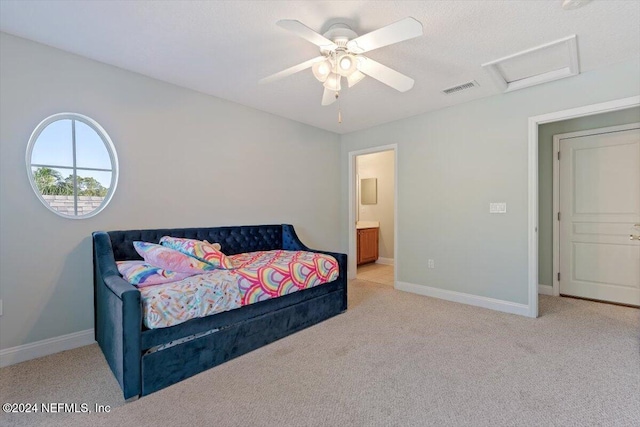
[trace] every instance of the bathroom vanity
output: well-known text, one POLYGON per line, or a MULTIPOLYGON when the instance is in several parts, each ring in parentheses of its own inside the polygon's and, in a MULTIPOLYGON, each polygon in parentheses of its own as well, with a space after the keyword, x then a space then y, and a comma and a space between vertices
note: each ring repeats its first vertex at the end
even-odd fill
POLYGON ((356 226, 357 230, 357 265, 374 262, 379 258, 379 222, 375 221, 359 221, 356 226))

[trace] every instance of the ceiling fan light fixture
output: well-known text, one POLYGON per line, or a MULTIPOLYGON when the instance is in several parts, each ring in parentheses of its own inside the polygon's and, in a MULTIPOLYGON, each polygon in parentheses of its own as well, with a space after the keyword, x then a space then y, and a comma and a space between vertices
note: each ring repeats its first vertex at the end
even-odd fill
POLYGON ((357 61, 356 57, 348 53, 344 53, 337 57, 337 62, 338 66, 336 72, 343 76, 350 76, 353 72, 357 70, 357 61))
POLYGON ((355 70, 355 71, 348 76, 347 75, 348 87, 350 88, 357 84, 359 82, 367 76, 363 73, 357 70, 355 70))
POLYGON ((323 85, 326 89, 336 92, 340 91, 341 89, 341 76, 338 74, 334 73, 330 73, 325 81, 323 85))
POLYGON ((325 61, 318 62, 313 65, 312 70, 314 77, 321 82, 325 82, 331 71, 331 63, 327 60, 323 60, 325 61))

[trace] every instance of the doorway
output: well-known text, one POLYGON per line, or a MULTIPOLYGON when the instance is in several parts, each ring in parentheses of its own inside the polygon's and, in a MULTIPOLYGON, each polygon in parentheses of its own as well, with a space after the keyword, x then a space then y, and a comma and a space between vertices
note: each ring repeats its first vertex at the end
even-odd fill
POLYGON ((374 153, 356 155, 355 159, 356 165, 356 238, 357 278, 391 286, 394 286, 394 225, 395 173, 395 155, 393 149, 374 153))
POLYGON ((349 255, 348 278, 353 279, 357 278, 395 287, 397 280, 398 241, 397 208, 397 145, 393 144, 349 152, 349 255))
POLYGON ((577 118, 591 116, 614 111, 625 110, 640 106, 640 95, 626 98, 541 115, 529 117, 528 124, 528 160, 528 190, 528 296, 528 317, 538 317, 538 311, 539 274, 539 199, 539 160, 538 145, 539 125, 577 118))
MULTIPOLYGON (((555 156, 554 163, 554 244, 554 295, 570 296, 634 306, 640 306, 640 123, 630 124, 555 135, 553 139, 555 156)), ((640 109, 630 110, 634 119, 640 118, 640 109)))

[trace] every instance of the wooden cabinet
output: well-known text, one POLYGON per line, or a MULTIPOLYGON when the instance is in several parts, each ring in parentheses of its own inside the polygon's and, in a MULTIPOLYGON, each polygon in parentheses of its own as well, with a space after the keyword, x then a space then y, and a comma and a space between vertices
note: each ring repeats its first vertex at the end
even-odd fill
POLYGON ((378 258, 379 238, 379 228, 365 228, 357 230, 357 263, 358 265, 371 262, 375 262, 378 258))

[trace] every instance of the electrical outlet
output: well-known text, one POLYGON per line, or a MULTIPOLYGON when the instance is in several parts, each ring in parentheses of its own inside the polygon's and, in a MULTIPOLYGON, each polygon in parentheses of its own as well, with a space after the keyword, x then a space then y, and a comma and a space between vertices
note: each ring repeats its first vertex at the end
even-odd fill
POLYGON ((435 268, 434 260, 432 259, 428 259, 428 268, 431 269, 435 268))

